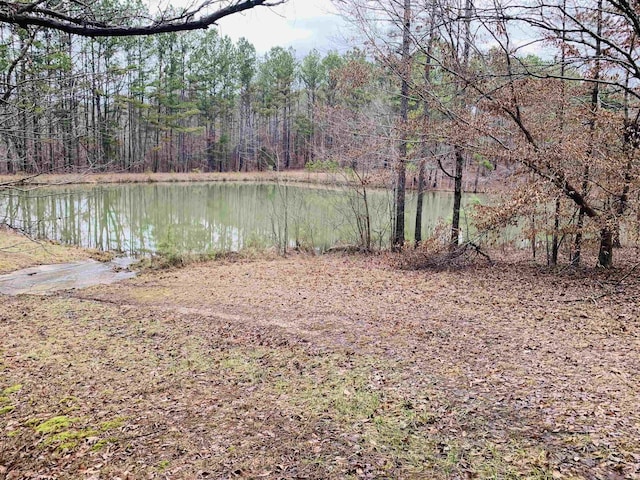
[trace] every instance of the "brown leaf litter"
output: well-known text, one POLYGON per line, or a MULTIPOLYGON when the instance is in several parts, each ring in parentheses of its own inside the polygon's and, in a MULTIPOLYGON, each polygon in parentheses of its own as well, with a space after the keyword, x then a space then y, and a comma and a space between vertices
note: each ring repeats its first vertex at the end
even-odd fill
POLYGON ((381 256, 298 256, 282 259, 197 264, 182 269, 148 273, 119 284, 57 294, 49 298, 4 297, 0 311, 0 478, 273 478, 341 479, 346 478, 542 478, 640 479, 640 395, 639 282, 634 274, 622 279, 624 272, 551 273, 522 262, 448 272, 398 271, 381 256))

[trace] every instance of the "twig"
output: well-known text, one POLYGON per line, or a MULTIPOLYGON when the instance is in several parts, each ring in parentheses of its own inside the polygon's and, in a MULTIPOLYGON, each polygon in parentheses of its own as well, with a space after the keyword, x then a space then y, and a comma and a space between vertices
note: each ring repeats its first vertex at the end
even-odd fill
POLYGON ((473 242, 469 241, 468 243, 467 241, 467 245, 473 247, 477 254, 481 255, 481 256, 485 257, 490 265, 494 265, 494 263, 490 256, 486 253, 481 250, 481 247, 473 242))
POLYGON ((631 275, 638 266, 640 266, 640 263, 637 263, 631 267, 628 272, 624 275, 616 282, 613 284, 619 286, 623 281, 631 275))
POLYGON ((564 300, 563 303, 573 303, 591 301, 595 303, 600 299, 612 295, 622 293, 621 291, 617 291, 617 287, 620 287, 623 281, 629 277, 636 269, 640 264, 640 262, 635 264, 620 278, 617 281, 609 282, 610 287, 608 287, 604 284, 600 282, 597 282, 601 289, 606 291, 598 295, 594 295, 584 298, 564 300))

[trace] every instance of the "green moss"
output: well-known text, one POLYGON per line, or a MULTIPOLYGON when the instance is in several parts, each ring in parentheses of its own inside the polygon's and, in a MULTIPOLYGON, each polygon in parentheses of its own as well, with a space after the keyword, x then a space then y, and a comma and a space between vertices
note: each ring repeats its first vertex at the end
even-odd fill
POLYGON ((116 419, 109 421, 101 422, 99 425, 99 429, 101 432, 105 432, 109 430, 118 428, 122 426, 124 422, 125 419, 122 417, 117 417, 116 419))
POLYGON ((3 390, 3 396, 7 396, 17 392, 21 390, 23 386, 21 385, 23 384, 17 384, 3 390))
POLYGON ((44 435, 44 445, 54 445, 59 449, 73 449, 86 438, 98 436, 100 432, 94 428, 77 429, 69 428, 75 423, 80 420, 64 415, 53 417, 39 424, 38 421, 31 420, 25 423, 31 425, 36 425, 34 430, 44 435))
POLYGON ((67 428, 75 421, 78 419, 66 416, 56 416, 39 424, 35 429, 38 433, 49 434, 59 432, 67 428))
POLYGON ((101 450, 108 445, 117 443, 119 441, 114 437, 107 437, 109 438, 102 439, 95 443, 92 447, 92 451, 99 451, 101 450))
MULTIPOLYGON (((44 445, 53 445, 58 449, 62 450, 75 448, 84 440, 90 437, 98 437, 103 433, 121 426, 124 422, 124 417, 120 417, 100 423, 97 428, 72 428, 73 424, 81 420, 64 415, 53 417, 43 422, 31 419, 24 424, 34 426, 35 430, 44 435, 44 445)), ((92 448, 95 451, 102 449, 105 445, 118 441, 112 437, 108 438, 98 440, 92 448)))
POLYGON ((91 429, 82 429, 80 430, 68 430, 49 436, 45 441, 46 445, 57 443, 59 449, 70 449, 74 448, 83 440, 88 437, 95 436, 99 433, 95 430, 91 429))
POLYGON ((76 405, 79 401, 77 397, 73 396, 67 396, 63 398, 59 401, 59 405, 62 406, 69 408, 70 407, 75 407, 76 405))
POLYGON ((15 408, 15 406, 11 405, 5 405, 7 406, 0 407, 0 415, 2 415, 10 412, 14 410, 15 408))

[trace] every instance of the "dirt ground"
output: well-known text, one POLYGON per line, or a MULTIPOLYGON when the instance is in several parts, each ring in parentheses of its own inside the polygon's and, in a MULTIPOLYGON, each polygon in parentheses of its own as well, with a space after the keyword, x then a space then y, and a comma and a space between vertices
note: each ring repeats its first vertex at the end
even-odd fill
POLYGON ((221 478, 316 479, 577 478, 600 479, 640 479, 640 281, 631 262, 610 272, 565 270, 556 274, 523 261, 451 271, 400 271, 384 256, 294 256, 287 258, 217 261, 171 270, 151 272, 118 284, 60 293, 50 297, 1 297, 0 320, 0 479, 221 478))

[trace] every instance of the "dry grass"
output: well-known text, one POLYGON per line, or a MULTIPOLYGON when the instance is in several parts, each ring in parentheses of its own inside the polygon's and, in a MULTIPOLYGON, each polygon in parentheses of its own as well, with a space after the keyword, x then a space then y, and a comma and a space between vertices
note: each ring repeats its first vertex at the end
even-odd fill
MULTIPOLYGON (((157 173, 148 172, 140 173, 120 172, 94 173, 89 170, 77 173, 61 174, 47 174, 29 175, 25 174, 7 175, 0 175, 0 186, 13 185, 23 180, 30 185, 91 184, 100 183, 142 183, 165 182, 245 182, 259 182, 280 180, 285 181, 303 183, 337 185, 348 185, 350 181, 347 174, 343 172, 332 172, 305 170, 282 171, 221 172, 157 173)), ((487 176, 481 176, 477 192, 499 192, 504 190, 505 186, 504 177, 510 175, 507 171, 487 176)), ((392 188, 393 182, 393 172, 389 170, 383 170, 368 174, 366 186, 378 188, 392 188)), ((417 190, 417 170, 407 173, 407 190, 417 190)), ((453 191, 453 181, 445 177, 440 180, 435 190, 448 191, 453 191)), ((473 191, 474 174, 470 173, 465 179, 464 191, 473 191)))
POLYGON ((296 256, 285 259, 226 260, 149 273, 127 282, 44 299, 29 297, 3 298, 0 314, 0 392, 0 478, 302 478, 325 479, 364 478, 640 478, 639 315, 640 284, 625 271, 550 274, 525 263, 495 265, 457 271, 424 272, 395 270, 385 257, 335 256, 296 256))
POLYGON ((73 247, 64 246, 44 240, 37 241, 5 228, 0 228, 0 274, 9 272, 20 269, 38 265, 69 262, 83 259, 99 257, 98 252, 93 252, 73 247))
POLYGON ((22 180, 29 185, 97 184, 124 183, 193 182, 260 182, 277 180, 302 183, 327 184, 346 183, 342 175, 318 172, 300 171, 275 172, 271 171, 261 172, 189 173, 91 173, 87 172, 75 174, 62 174, 30 176, 22 175, 0 175, 0 184, 16 183, 22 180))
MULTIPOLYGON (((265 182, 282 181, 294 183, 340 186, 350 185, 352 180, 346 173, 299 170, 290 170, 278 172, 271 171, 207 173, 194 172, 190 173, 94 173, 87 172, 72 174, 45 174, 34 176, 20 175, 0 175, 0 185, 11 185, 23 183, 28 186, 82 184, 140 183, 175 182, 265 182)), ((367 183, 368 188, 388 188, 394 183, 390 171, 383 171, 368 176, 367 183)), ((501 181, 494 186, 492 182, 485 185, 481 191, 492 190, 500 187, 501 181)), ((408 190, 417 189, 417 181, 414 177, 407 182, 408 190)), ((439 189, 449 191, 453 188, 448 182, 442 182, 439 189)))

